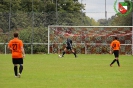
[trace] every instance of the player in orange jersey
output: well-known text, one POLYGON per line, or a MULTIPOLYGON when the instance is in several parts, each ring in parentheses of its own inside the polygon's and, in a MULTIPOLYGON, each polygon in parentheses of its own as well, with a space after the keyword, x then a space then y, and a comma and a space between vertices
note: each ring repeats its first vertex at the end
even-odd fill
POLYGON ((110 46, 110 54, 113 53, 114 53, 115 58, 110 65, 112 68, 112 65, 116 60, 119 67, 120 67, 119 61, 118 57, 119 59, 119 54, 120 46, 120 42, 119 42, 117 37, 115 37, 115 39, 111 42, 110 46), (113 51, 112 53, 111 51, 112 49, 113 51))
POLYGON ((22 39, 21 41, 18 37, 18 33, 14 33, 14 39, 10 40, 8 44, 8 48, 11 50, 12 54, 12 62, 14 65, 14 71, 15 77, 20 77, 21 74, 23 70, 23 59, 25 56, 25 52, 23 46, 23 44, 22 39), (19 74, 18 71, 18 65, 20 65, 19 68, 19 74))

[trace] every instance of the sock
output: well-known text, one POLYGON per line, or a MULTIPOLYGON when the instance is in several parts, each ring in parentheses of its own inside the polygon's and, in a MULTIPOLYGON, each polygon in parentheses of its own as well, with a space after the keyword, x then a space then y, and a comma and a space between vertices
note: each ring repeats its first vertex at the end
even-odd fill
POLYGON ((119 61, 118 59, 117 62, 118 66, 120 66, 119 61))
POLYGON ((117 59, 114 59, 111 64, 112 65, 116 60, 117 59))
POLYGON ((20 75, 21 74, 23 70, 23 65, 20 65, 19 70, 20 75))
POLYGON ((76 58, 76 53, 74 51, 73 53, 75 56, 76 58))
POLYGON ((17 73, 17 66, 14 66, 14 70, 15 76, 19 75, 17 73))
POLYGON ((65 53, 65 52, 64 50, 62 56, 63 57, 65 53))

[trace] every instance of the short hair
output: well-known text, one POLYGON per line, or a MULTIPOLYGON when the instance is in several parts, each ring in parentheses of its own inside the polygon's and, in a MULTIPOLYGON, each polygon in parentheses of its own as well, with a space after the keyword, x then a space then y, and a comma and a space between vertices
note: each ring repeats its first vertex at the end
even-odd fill
POLYGON ((14 37, 18 37, 18 33, 16 31, 14 34, 14 37))
POLYGON ((119 38, 117 37, 113 38, 116 40, 119 38))

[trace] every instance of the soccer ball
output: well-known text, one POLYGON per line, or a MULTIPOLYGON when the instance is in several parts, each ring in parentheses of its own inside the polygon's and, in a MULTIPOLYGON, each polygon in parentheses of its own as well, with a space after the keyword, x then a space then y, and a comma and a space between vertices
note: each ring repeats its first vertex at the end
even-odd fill
POLYGON ((57 55, 61 58, 63 56, 59 55, 57 55))

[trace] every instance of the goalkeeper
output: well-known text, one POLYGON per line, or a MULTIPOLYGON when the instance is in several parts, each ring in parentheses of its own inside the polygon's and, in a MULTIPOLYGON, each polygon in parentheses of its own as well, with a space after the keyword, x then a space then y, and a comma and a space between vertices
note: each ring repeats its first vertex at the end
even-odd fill
POLYGON ((75 57, 76 58, 77 57, 76 53, 72 47, 72 40, 71 39, 67 37, 66 44, 66 46, 62 54, 62 57, 64 57, 64 53, 65 54, 67 50, 71 50, 75 57))

